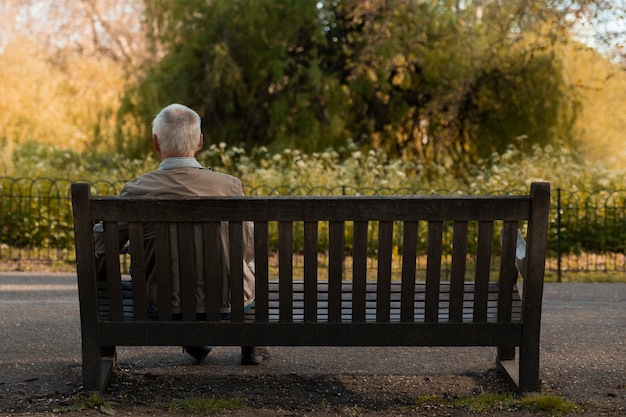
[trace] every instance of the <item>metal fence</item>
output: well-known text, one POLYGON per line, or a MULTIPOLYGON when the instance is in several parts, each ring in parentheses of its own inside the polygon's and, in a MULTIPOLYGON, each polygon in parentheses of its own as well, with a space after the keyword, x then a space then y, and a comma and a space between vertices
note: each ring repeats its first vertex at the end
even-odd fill
MULTIPOLYGON (((70 193, 71 180, 38 178, 37 179, 0 177, 0 262, 4 269, 24 269, 55 265, 71 264, 75 261, 70 193)), ((564 273, 591 272, 626 275, 626 190, 572 191, 557 189, 552 192, 552 211, 550 225, 547 270, 554 273, 559 280, 564 273)), ((248 195, 402 195, 457 194, 461 192, 445 190, 438 191, 418 189, 358 188, 343 186, 331 188, 316 187, 260 186, 243 190, 248 195)), ((101 195, 117 195, 122 188, 123 182, 92 181, 94 193, 101 195)))

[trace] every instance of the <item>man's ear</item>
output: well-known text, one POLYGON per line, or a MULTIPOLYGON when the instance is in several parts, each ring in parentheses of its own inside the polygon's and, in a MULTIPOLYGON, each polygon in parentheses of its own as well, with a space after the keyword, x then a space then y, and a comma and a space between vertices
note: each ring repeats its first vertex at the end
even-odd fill
POLYGON ((152 134, 152 142, 154 150, 159 154, 161 153, 160 147, 158 143, 158 139, 156 134, 152 134))
POLYGON ((200 137, 200 138, 198 146, 198 151, 202 149, 203 145, 203 135, 201 132, 200 137))

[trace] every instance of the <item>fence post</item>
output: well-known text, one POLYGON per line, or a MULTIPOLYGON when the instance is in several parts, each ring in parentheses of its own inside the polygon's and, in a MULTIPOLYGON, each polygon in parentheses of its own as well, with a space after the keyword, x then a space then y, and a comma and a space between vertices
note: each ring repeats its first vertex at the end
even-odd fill
POLYGON ((557 249, 557 282, 561 282, 562 278, 561 259, 561 189, 557 187, 557 243, 556 241, 557 246, 556 251, 557 249))

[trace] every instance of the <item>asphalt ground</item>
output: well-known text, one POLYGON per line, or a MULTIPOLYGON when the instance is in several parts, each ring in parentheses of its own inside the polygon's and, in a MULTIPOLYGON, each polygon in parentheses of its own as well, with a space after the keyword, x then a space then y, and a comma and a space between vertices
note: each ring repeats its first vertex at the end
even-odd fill
MULTIPOLYGON (((544 391, 561 395, 575 402, 604 404, 626 416, 626 283, 547 283, 544 292, 541 344, 541 376, 544 391)), ((53 392, 80 392, 81 380, 80 328, 76 276, 71 274, 0 273, 0 405, 21 397, 46 398, 53 392)), ((140 372, 182 374, 237 375, 241 376, 266 374, 285 375, 301 374, 314 375, 421 375, 434 377, 444 375, 470 375, 494 368, 495 348, 387 347, 271 347, 271 360, 258 367, 243 367, 239 365, 239 347, 218 347, 209 355, 204 366, 189 366, 190 358, 182 353, 180 347, 118 347, 118 366, 122 369, 140 372)))

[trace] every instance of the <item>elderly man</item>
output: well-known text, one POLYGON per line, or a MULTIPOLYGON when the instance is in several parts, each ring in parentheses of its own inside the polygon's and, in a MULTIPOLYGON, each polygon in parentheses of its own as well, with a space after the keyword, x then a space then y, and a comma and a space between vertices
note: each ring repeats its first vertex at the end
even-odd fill
MULTIPOLYGON (((179 104, 171 104, 160 111, 152 122, 152 144, 161 162, 157 170, 144 174, 125 184, 120 196, 144 197, 199 196, 243 196, 243 188, 239 179, 229 175, 215 172, 208 168, 203 168, 195 158, 195 154, 202 148, 203 142, 200 117, 194 110, 179 104)), ((253 306, 254 296, 253 239, 252 224, 246 223, 244 229, 244 301, 247 308, 253 306)), ((270 355, 267 348, 256 346, 245 346, 241 348, 242 354, 241 363, 245 365, 259 364, 270 355)), ((228 260, 224 260, 221 310, 224 317, 230 313, 228 260)), ((176 276, 178 272, 176 254, 172 254, 173 292, 172 296, 174 312, 179 306, 179 296, 176 276)), ((183 348, 200 363, 212 349, 208 346, 187 346, 183 348)), ((158 314, 153 306, 156 305, 156 277, 150 272, 148 279, 148 296, 150 303, 149 307, 154 314, 158 314)), ((227 228, 223 223, 221 233, 222 246, 228 245, 227 228)), ((223 253, 228 255, 228 248, 224 247, 223 253)), ((148 250, 148 256, 154 257, 154 253, 148 250)), ((203 298, 203 293, 198 296, 203 298)))

